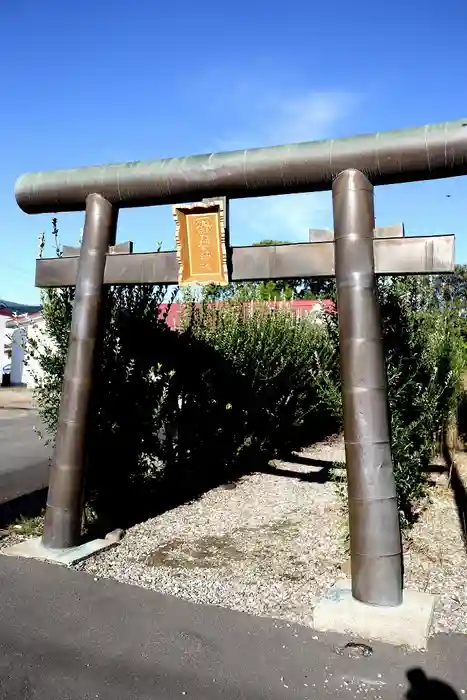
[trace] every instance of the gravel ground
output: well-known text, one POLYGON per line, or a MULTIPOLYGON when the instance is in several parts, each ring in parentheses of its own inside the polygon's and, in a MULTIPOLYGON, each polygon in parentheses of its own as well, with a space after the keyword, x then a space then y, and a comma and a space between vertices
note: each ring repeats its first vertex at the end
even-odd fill
MULTIPOLYGON (((448 475, 444 474, 437 480, 437 484, 431 490, 430 496, 432 503, 425 511, 411 532, 404 545, 405 587, 430 592, 438 597, 433 628, 433 632, 450 632, 467 633, 467 541, 463 536, 458 511, 449 482, 448 475)), ((457 468, 463 483, 467 488, 467 455, 458 452, 456 459, 457 468)), ((467 492, 464 490, 463 519, 467 518, 467 492)))
MULTIPOLYGON (((222 606, 264 616, 272 616, 309 624, 316 595, 339 575, 339 566, 345 557, 341 527, 341 510, 334 485, 318 483, 320 469, 309 465, 281 463, 277 474, 255 474, 245 478, 233 490, 222 487, 212 490, 199 500, 188 505, 184 505, 130 529, 119 546, 79 566, 97 577, 108 576, 196 602, 222 606)), ((319 448, 319 459, 334 460, 342 457, 340 446, 324 445, 319 448)))
MULTIPOLYGON (((277 463, 273 474, 257 473, 242 480, 235 489, 217 488, 198 500, 131 528, 119 547, 86 562, 80 567, 97 577, 109 577, 201 603, 223 606, 259 615, 276 617, 311 625, 314 602, 349 567, 345 543, 346 521, 335 483, 322 478, 327 474, 318 463, 344 462, 344 451, 342 441, 318 445, 302 453, 303 463, 277 463)), ((442 477, 432 489, 432 504, 422 516, 405 543, 405 587, 431 592, 439 596, 432 632, 467 632, 467 556, 454 500, 446 479, 442 477)), ((460 459, 460 472, 467 478, 467 459, 462 455, 460 459)))
MULTIPOLYGON (((128 530, 120 545, 77 566, 97 578, 107 577, 184 598, 197 603, 211 604, 310 625, 315 601, 335 580, 348 572, 348 556, 345 545, 346 521, 336 484, 326 479, 327 471, 319 462, 330 465, 345 460, 342 441, 318 445, 303 452, 295 463, 276 463, 268 474, 256 473, 241 480, 235 489, 221 487, 211 491, 195 502, 181 506, 158 517, 139 524, 128 530)), ((427 591, 437 595, 438 599, 432 632, 467 632, 467 555, 454 498, 447 477, 442 475, 431 490, 432 505, 425 511, 405 542, 405 584, 407 588, 427 591)), ((467 485, 467 455, 459 454, 457 461, 460 475, 467 485)), ((22 536, 16 535, 0 541, 0 549, 22 536)))

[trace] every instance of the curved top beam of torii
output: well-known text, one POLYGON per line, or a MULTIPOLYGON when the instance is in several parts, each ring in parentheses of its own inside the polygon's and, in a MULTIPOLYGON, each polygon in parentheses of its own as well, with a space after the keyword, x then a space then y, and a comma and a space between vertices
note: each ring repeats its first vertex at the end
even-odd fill
POLYGON ((374 185, 380 185, 463 175, 467 174, 467 118, 458 120, 404 130, 392 131, 341 139, 309 142, 272 147, 158 160, 76 168, 25 174, 16 181, 15 194, 19 206, 27 213, 48 213, 84 210, 87 194, 98 193, 119 207, 135 207, 193 201, 206 197, 222 196, 236 198, 329 190, 336 175, 350 167, 363 172, 374 185))

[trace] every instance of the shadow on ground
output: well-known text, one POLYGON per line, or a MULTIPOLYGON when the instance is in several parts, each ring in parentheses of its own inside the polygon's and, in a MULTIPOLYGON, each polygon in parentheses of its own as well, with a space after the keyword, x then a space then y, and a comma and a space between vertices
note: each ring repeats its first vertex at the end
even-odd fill
MULTIPOLYGON (((283 460, 292 466, 285 469, 280 467, 269 464, 256 470, 262 473, 280 476, 299 480, 310 483, 317 483, 322 484, 331 480, 337 482, 346 480, 345 470, 346 466, 344 462, 312 458, 305 455, 294 454, 285 456, 283 460), (314 471, 294 470, 292 464, 309 467, 314 471)), ((437 474, 450 471, 449 467, 445 465, 432 464, 426 467, 425 472, 429 474, 437 474)))
POLYGON ((30 518, 35 518, 42 515, 46 506, 47 494, 47 489, 43 489, 4 503, 0 505, 0 528, 4 529, 21 518, 29 519, 30 518))
POLYGON ((234 488, 237 480, 248 474, 268 469, 269 462, 336 434, 339 424, 323 406, 307 363, 307 372, 297 365, 292 352, 288 361, 282 363, 282 357, 265 361, 259 368, 256 357, 245 357, 241 361, 220 352, 188 331, 177 333, 165 327, 148 330, 149 336, 142 341, 141 336, 126 328, 124 336, 128 345, 110 358, 115 366, 101 367, 100 377, 107 385, 97 385, 91 415, 99 417, 89 427, 88 437, 87 502, 96 513, 91 530, 97 534, 119 527, 127 528, 134 524, 196 499, 214 487, 234 488), (160 381, 154 382, 154 365, 160 367, 160 381), (112 387, 111 397, 107 389, 110 380, 112 387))
POLYGON ((456 464, 453 453, 450 448, 446 440, 443 440, 442 447, 442 452, 446 467, 449 472, 449 483, 452 490, 456 507, 465 548, 467 553, 467 491, 456 464))
POLYGON ((448 683, 432 677, 428 677, 422 669, 418 668, 413 668, 406 673, 409 684, 409 688, 405 696, 405 700, 459 700, 459 696, 453 688, 448 683))
POLYGON ((467 552, 467 492, 458 470, 455 464, 453 463, 450 474, 450 483, 453 493, 456 505, 460 525, 466 550, 467 552))

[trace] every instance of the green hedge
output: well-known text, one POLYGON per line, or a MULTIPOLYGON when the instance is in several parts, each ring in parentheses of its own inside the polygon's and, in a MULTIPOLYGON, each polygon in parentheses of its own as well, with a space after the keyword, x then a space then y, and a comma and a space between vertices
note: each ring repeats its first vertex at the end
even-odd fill
MULTIPOLYGON (((86 501, 99 518, 118 524, 137 518, 215 485, 262 466, 268 459, 320 440, 341 429, 341 410, 337 318, 328 315, 321 325, 293 317, 286 303, 273 311, 263 304, 232 301, 225 305, 192 304, 187 300, 182 332, 170 331, 160 315, 160 304, 166 299, 166 288, 143 286, 110 288, 106 294, 105 321, 88 436, 86 501)), ((457 405, 464 354, 455 315, 437 307, 431 280, 419 278, 381 280, 379 287, 387 364, 393 455, 400 508, 404 525, 410 523, 426 490, 427 470, 439 432, 457 405)), ((54 340, 53 348, 34 348, 43 372, 36 390, 40 414, 50 431, 55 432, 74 296, 71 290, 48 290, 42 297, 48 336, 54 340)))
POLYGON ((463 344, 458 319, 450 309, 440 310, 437 306, 433 281, 429 278, 414 278, 380 280, 380 293, 385 349, 387 361, 389 397, 392 433, 392 452, 400 509, 404 521, 409 524, 413 521, 421 499, 425 496, 429 468, 443 430, 455 412, 461 395, 461 379, 464 362, 463 344))
MULTIPOLYGON (((184 333, 208 349, 223 362, 221 372, 230 374, 232 379, 219 398, 228 408, 227 424, 230 435, 240 452, 246 448, 270 458, 325 438, 339 429, 340 393, 332 373, 336 368, 337 349, 332 343, 322 319, 313 320, 297 318, 291 311, 290 305, 284 302, 272 307, 266 303, 257 300, 252 302, 233 301, 225 305, 186 306, 184 333)), ((217 384, 219 380, 208 370, 207 381, 217 384)))
MULTIPOLYGON (((441 305, 438 298, 436 280, 429 277, 388 278, 378 279, 378 290, 388 383, 388 393, 391 422, 391 445, 398 499, 402 525, 406 526, 412 523, 427 492, 429 466, 435 454, 443 429, 455 413, 462 395, 462 376, 465 358, 459 315, 448 305, 441 305)), ((338 343, 338 318, 328 317, 328 330, 334 344, 338 343)), ((335 287, 331 293, 335 300, 335 287)))
MULTIPOLYGON (((167 498, 187 496, 265 465, 270 458, 321 439, 338 430, 340 397, 328 368, 336 367, 335 354, 325 327, 294 318, 287 307, 272 311, 263 305, 251 307, 245 314, 245 304, 235 303, 219 308, 186 304, 185 328, 181 333, 169 330, 159 312, 167 290, 145 286, 110 288, 107 293, 104 334, 96 376, 88 439, 86 501, 101 519, 121 521, 123 512, 131 518, 138 512, 167 506, 167 498)), ((53 348, 36 347, 35 351, 43 372, 35 391, 41 416, 50 431, 55 433, 74 294, 70 291, 48 290, 43 299, 47 335, 56 341, 53 348)))

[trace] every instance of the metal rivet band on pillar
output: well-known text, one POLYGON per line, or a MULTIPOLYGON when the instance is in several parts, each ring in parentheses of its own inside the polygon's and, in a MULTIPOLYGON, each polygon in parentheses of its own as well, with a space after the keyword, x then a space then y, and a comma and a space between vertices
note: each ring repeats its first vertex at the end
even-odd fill
POLYGON ((87 197, 84 232, 79 262, 67 359, 64 377, 54 455, 51 469, 43 538, 43 544, 50 548, 67 548, 79 544, 81 533, 85 454, 85 439, 91 394, 93 372, 95 364, 95 353, 103 295, 103 284, 106 255, 115 235, 117 209, 99 194, 91 194, 87 197))
POLYGON ((353 597, 363 603, 379 606, 398 606, 402 601, 402 562, 400 528, 389 435, 387 384, 379 305, 377 296, 373 253, 374 201, 373 186, 359 170, 346 170, 337 177, 332 188, 335 241, 335 264, 339 320, 340 354, 344 415, 344 427, 348 485, 352 586, 353 597))

